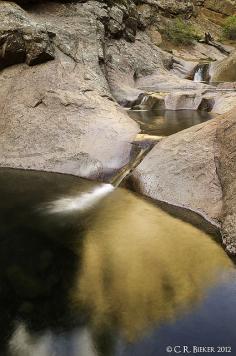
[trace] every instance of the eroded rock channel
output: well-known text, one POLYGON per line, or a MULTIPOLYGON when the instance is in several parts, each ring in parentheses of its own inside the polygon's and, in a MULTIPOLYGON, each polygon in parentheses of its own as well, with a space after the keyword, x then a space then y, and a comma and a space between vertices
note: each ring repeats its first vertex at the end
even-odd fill
POLYGON ((15 1, 0 1, 0 264, 0 301, 1 321, 0 334, 0 356, 98 356, 165 355, 167 344, 185 344, 184 334, 190 345, 209 344, 216 348, 218 344, 235 346, 234 316, 235 269, 228 255, 236 256, 235 203, 236 178, 235 161, 236 124, 235 43, 219 43, 222 20, 236 9, 233 1, 225 0, 222 9, 216 1, 73 1, 15 1), (191 46, 176 46, 168 39, 166 30, 182 22, 199 30, 191 46), (194 332, 196 324, 201 325, 199 333, 194 332))

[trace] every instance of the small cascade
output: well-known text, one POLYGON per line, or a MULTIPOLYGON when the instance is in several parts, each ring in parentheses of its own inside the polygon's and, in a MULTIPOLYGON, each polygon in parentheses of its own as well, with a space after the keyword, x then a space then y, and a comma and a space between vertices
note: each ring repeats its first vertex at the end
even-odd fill
POLYGON ((97 186, 91 190, 80 194, 67 197, 63 197, 47 203, 40 207, 48 214, 68 214, 75 212, 75 211, 83 213, 93 208, 103 199, 108 195, 113 192, 136 167, 143 159, 146 155, 152 148, 162 137, 158 136, 153 136, 145 135, 137 135, 136 139, 132 143, 135 148, 135 153, 133 159, 127 164, 120 169, 116 175, 111 178, 109 184, 101 184, 97 186))
POLYGON ((83 212, 92 208, 98 203, 105 197, 115 189, 111 184, 103 184, 96 187, 90 191, 77 195, 58 199, 47 204, 46 208, 48 212, 53 214, 62 213, 70 213, 74 211, 79 211, 83 212))
POLYGON ((118 173, 110 179, 110 184, 116 188, 117 187, 121 185, 121 184, 132 172, 142 161, 148 153, 154 146, 154 145, 162 139, 162 136, 154 136, 142 134, 138 134, 133 142, 132 141, 133 146, 133 150, 131 151, 131 155, 132 157, 129 163, 124 166, 124 167, 120 169, 118 173))
POLYGON ((149 94, 143 93, 139 95, 137 99, 133 104, 131 108, 133 110, 142 110, 146 108, 149 98, 149 94))
POLYGON ((152 110, 150 109, 157 110, 164 110, 165 108, 165 99, 166 93, 154 92, 148 92, 150 93, 145 93, 139 96, 138 100, 136 102, 131 109, 134 110, 152 110))
POLYGON ((149 98, 149 95, 145 94, 142 99, 140 105, 141 106, 146 104, 149 98))
POLYGON ((198 67, 198 68, 195 73, 194 76, 194 82, 202 82, 203 80, 203 69, 202 67, 198 67))
POLYGON ((209 64, 207 63, 203 64, 200 64, 198 65, 194 74, 193 81, 196 82, 208 82, 209 80, 209 64))

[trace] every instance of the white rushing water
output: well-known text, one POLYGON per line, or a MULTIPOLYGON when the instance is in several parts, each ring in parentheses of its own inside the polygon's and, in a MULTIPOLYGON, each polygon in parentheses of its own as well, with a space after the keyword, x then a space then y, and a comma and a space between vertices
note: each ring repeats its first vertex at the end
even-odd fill
POLYGON ((143 105, 145 105, 149 97, 148 95, 144 95, 142 99, 140 104, 143 105))
POLYGON ((194 77, 194 82, 202 82, 203 80, 203 67, 199 67, 196 71, 194 77))
POLYGON ((115 189, 113 185, 109 184, 104 184, 94 188, 88 192, 84 192, 79 195, 73 196, 71 197, 61 198, 51 202, 47 206, 47 210, 51 213, 65 213, 75 211, 84 211, 92 207, 96 204, 103 198, 110 193, 115 189))

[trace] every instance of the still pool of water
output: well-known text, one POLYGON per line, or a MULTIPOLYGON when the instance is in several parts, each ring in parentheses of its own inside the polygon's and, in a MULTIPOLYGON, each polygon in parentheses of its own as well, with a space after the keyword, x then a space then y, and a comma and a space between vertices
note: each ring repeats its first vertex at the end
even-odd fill
POLYGON ((203 232, 184 222, 171 216, 158 207, 124 189, 113 190, 111 186, 74 177, 57 174, 7 169, 0 169, 0 356, 166 356, 166 346, 188 345, 190 352, 194 346, 231 346, 233 356, 236 351, 236 301, 235 297, 236 285, 234 268, 219 246, 203 232))
POLYGON ((138 122, 141 128, 142 132, 151 135, 164 136, 168 136, 195 125, 205 122, 214 117, 214 115, 208 112, 204 111, 182 110, 177 111, 165 110, 164 111, 158 110, 130 110, 128 112, 131 118, 138 122))

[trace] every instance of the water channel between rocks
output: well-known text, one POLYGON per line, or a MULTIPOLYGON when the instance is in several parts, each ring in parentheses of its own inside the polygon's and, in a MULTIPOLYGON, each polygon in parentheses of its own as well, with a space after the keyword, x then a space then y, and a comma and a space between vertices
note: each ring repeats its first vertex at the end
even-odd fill
MULTIPOLYGON (((0 265, 0 356, 165 356, 167 346, 188 345, 190 353, 197 346, 211 345, 217 352, 217 346, 236 348, 235 328, 236 316, 232 312, 236 306, 235 296, 236 288, 234 269, 218 243, 219 231, 195 213, 160 202, 154 203, 122 188, 115 188, 110 184, 99 183, 76 177, 61 174, 2 168, 0 172, 0 265)), ((171 134, 211 118, 209 114, 187 112, 171 113, 132 112, 144 132, 162 136, 171 134)))
POLYGON ((176 111, 168 110, 130 110, 128 112, 131 118, 138 122, 142 131, 150 135, 164 136, 168 136, 195 125, 202 123, 211 119, 217 116, 205 111, 183 110, 176 111))

